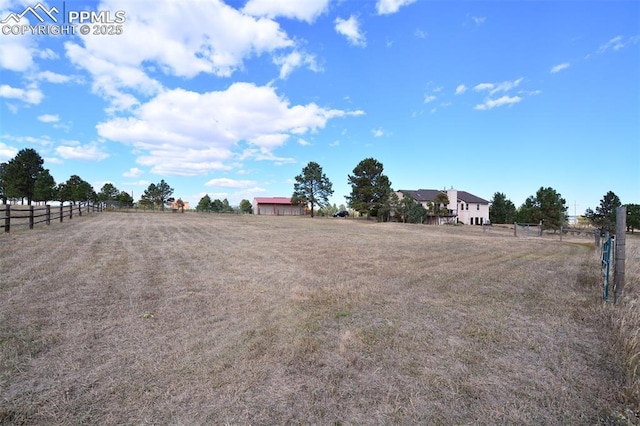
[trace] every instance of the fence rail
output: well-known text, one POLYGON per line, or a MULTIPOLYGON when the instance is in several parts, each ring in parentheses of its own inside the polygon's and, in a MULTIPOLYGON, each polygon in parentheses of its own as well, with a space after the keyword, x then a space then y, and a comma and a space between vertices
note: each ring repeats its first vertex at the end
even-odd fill
POLYGON ((48 205, 42 206, 35 206, 15 205, 7 204, 0 207, 0 228, 3 228, 5 233, 9 233, 12 227, 19 226, 27 226, 32 230, 36 224, 45 223, 50 226, 52 220, 58 220, 63 223, 64 218, 72 219, 75 214, 82 216, 83 212, 87 213, 94 212, 101 212, 103 208, 102 204, 87 203, 70 204, 66 205, 62 204, 55 206, 48 205))

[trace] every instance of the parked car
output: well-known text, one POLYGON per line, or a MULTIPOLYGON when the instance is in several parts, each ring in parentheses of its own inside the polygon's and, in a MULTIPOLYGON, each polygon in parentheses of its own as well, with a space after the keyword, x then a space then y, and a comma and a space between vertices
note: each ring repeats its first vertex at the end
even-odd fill
POLYGON ((339 211, 335 213, 334 212, 333 217, 348 217, 349 215, 348 211, 339 211))

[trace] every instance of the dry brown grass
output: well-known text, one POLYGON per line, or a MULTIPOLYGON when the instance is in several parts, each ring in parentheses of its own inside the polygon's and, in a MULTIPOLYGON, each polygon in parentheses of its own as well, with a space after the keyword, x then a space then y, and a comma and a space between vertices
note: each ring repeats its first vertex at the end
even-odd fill
POLYGON ((445 227, 369 223, 365 221, 251 216, 101 213, 38 229, 0 236, 0 424, 272 424, 295 423, 339 424, 610 424, 615 422, 625 375, 611 330, 610 307, 603 306, 598 281, 598 256, 587 244, 514 238, 509 230, 484 232, 477 227, 445 227))
POLYGON ((640 424, 640 235, 627 235, 626 240, 625 285, 625 292, 623 300, 612 312, 614 322, 618 329, 620 342, 624 356, 624 363, 627 374, 627 380, 623 390, 624 406, 617 416, 631 424, 640 424))

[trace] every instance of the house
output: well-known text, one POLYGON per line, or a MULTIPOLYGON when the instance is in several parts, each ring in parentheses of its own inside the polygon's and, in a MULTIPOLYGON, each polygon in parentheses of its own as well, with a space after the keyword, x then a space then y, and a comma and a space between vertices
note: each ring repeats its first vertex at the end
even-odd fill
POLYGON ((293 204, 290 197, 255 197, 253 203, 253 213, 257 215, 277 215, 294 216, 305 215, 305 205, 293 204))
POLYGON ((170 207, 172 211, 182 210, 183 211, 185 210, 189 210, 189 202, 182 202, 182 207, 177 200, 170 202, 170 207))
POLYGON ((438 224, 447 223, 459 223, 475 225, 481 225, 489 223, 489 201, 464 191, 459 191, 453 188, 448 190, 421 189, 417 190, 401 190, 397 191, 398 197, 401 201, 402 197, 408 196, 421 204, 428 211, 432 211, 431 207, 438 194, 443 193, 447 195, 449 203, 446 207, 447 212, 438 216, 432 214, 428 219, 428 223, 434 223, 438 224))

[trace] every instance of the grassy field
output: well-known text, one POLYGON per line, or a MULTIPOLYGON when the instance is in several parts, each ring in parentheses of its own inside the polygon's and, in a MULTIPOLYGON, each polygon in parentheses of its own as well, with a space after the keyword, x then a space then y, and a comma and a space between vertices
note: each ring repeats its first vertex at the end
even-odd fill
POLYGON ((598 255, 584 239, 564 242, 514 237, 511 230, 376 223, 356 220, 184 214, 102 213, 0 236, 0 424, 274 424, 297 423, 336 424, 616 424, 632 383, 613 310, 601 302, 598 255))

